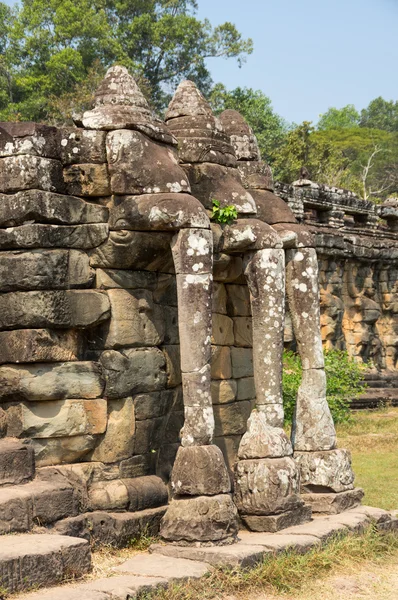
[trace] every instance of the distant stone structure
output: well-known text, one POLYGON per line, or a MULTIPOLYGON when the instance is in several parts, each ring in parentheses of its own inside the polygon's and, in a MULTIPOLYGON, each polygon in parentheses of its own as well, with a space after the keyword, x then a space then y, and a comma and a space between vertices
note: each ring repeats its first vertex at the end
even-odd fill
POLYGON ((228 110, 218 120, 193 82, 181 83, 167 111, 165 124, 153 114, 131 75, 122 66, 109 69, 95 96, 95 106, 76 121, 76 127, 58 128, 32 123, 0 123, 0 508, 0 534, 28 531, 38 524, 60 533, 122 545, 145 530, 175 544, 229 544, 237 540, 238 512, 249 529, 272 532, 311 518, 311 511, 331 514, 359 504, 363 491, 355 489, 349 453, 336 448, 336 434, 327 403, 322 346, 344 348, 358 361, 371 362, 374 381, 394 380, 398 353, 397 289, 398 251, 398 200, 376 207, 343 190, 327 188, 303 178, 291 186, 273 184, 271 169, 261 160, 255 136, 239 114, 228 110), (304 365, 291 443, 284 433, 281 387, 285 288, 294 338, 304 365), (210 221, 213 200, 237 207, 238 219, 226 227, 210 221))

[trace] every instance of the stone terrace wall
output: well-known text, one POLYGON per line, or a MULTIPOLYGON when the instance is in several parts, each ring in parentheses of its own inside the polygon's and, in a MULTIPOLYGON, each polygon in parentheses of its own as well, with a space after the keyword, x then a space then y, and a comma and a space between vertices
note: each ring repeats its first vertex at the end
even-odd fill
POLYGON ((367 363, 382 374, 397 371, 398 349, 398 299, 397 292, 398 240, 397 225, 398 211, 396 201, 392 200, 381 206, 360 199, 348 191, 319 185, 308 181, 300 181, 292 186, 277 184, 277 193, 286 200, 300 221, 306 224, 316 235, 316 242, 320 271, 322 337, 325 347, 344 349, 358 362, 367 363))

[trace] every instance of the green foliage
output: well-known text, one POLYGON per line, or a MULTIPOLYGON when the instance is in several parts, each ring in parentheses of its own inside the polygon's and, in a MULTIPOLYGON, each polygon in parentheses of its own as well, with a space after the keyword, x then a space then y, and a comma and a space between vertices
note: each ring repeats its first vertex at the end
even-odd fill
MULTIPOLYGON (((350 417, 350 404, 351 400, 361 394, 367 386, 362 382, 363 368, 352 360, 345 351, 331 350, 325 352, 325 368, 327 380, 327 400, 335 423, 347 422, 350 417)), ((287 350, 284 354, 283 363, 283 396, 286 422, 291 423, 294 411, 298 389, 301 382, 302 369, 299 355, 287 350)))
POLYGON ((231 224, 235 220, 236 220, 238 215, 236 207, 233 205, 229 205, 222 208, 218 200, 213 199, 212 201, 213 207, 211 219, 215 222, 221 224, 231 224))
POLYGON ((240 66, 253 48, 251 39, 244 40, 234 25, 228 22, 213 28, 208 20, 199 20, 196 16, 197 0, 76 0, 23 0, 17 10, 13 11, 0 2, 0 118, 41 120, 58 111, 53 109, 53 101, 82 87, 94 64, 100 64, 100 71, 116 63, 127 66, 144 85, 157 108, 163 108, 170 93, 184 77, 192 79, 205 91, 209 91, 212 83, 206 60, 210 57, 236 58, 240 66))
POLYGON ((333 107, 329 108, 327 112, 321 115, 317 125, 317 130, 324 130, 340 128, 351 128, 359 125, 360 116, 354 105, 350 104, 340 109, 338 109, 333 107))
POLYGON ((369 106, 361 111, 360 125, 363 127, 377 129, 392 132, 398 132, 398 101, 385 101, 382 97, 378 97, 370 102, 369 106))
POLYGON ((265 95, 261 90, 254 90, 251 88, 244 88, 238 87, 233 90, 228 91, 223 84, 218 84, 214 86, 209 98, 210 103, 215 113, 218 114, 227 109, 231 109, 236 110, 241 113, 253 130, 256 136, 263 159, 272 164, 274 158, 275 152, 282 144, 289 126, 279 115, 274 112, 270 98, 265 95))

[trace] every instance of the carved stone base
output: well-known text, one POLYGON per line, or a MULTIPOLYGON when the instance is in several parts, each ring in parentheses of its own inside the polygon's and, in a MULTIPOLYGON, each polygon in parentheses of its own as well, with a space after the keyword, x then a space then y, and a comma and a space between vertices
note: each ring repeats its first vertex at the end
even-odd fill
POLYGON ((344 449, 333 449, 333 450, 306 452, 299 452, 295 451, 294 457, 300 470, 301 490, 304 493, 326 493, 333 492, 337 493, 354 489, 354 476, 351 464, 351 455, 349 451, 344 449))
POLYGON ((364 491, 360 488, 354 488, 356 489, 341 492, 339 493, 307 493, 300 495, 304 502, 312 507, 312 512, 318 514, 338 514, 355 507, 359 505, 364 495, 364 491))
POLYGON ((238 517, 237 510, 229 494, 221 494, 214 496, 203 496, 188 498, 180 498, 172 500, 161 523, 160 534, 163 539, 183 546, 197 544, 198 542, 202 545, 223 545, 233 543, 236 539, 238 528, 238 517))
POLYGON ((311 506, 304 504, 304 505, 293 510, 276 515, 259 516, 257 515, 241 515, 242 520, 249 530, 257 532, 276 532, 289 527, 302 524, 311 520, 312 511, 311 506))

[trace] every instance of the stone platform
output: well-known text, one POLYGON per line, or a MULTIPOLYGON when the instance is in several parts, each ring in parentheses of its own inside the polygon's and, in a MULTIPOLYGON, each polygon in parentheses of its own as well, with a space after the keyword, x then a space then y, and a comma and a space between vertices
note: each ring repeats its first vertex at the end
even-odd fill
MULTIPOLYGON (((114 575, 110 577, 68 585, 54 587, 16 596, 14 600, 105 600, 125 600, 136 597, 141 592, 154 589, 159 586, 167 587, 171 583, 201 577, 215 567, 244 568, 251 567, 268 555, 276 554, 290 548, 299 553, 305 553, 315 546, 321 545, 334 535, 346 535, 350 533, 361 533, 372 521, 381 530, 398 530, 398 519, 397 512, 389 512, 379 509, 365 506, 360 506, 336 515, 315 517, 311 522, 289 528, 277 533, 256 533, 245 531, 239 531, 239 542, 230 546, 212 547, 183 547, 170 544, 153 544, 148 553, 138 554, 113 569, 114 575)), ((19 581, 24 581, 24 568, 29 569, 28 586, 55 584, 54 577, 46 582, 42 569, 33 570, 23 551, 19 561, 19 581), (34 577, 36 572, 41 576, 35 584, 34 577)), ((13 580, 5 579, 8 572, 8 559, 2 550, 0 554, 0 587, 13 580)), ((17 560, 18 549, 23 547, 18 540, 24 538, 42 537, 22 535, 7 538, 7 544, 14 543, 13 560, 17 560)), ((71 539, 71 548, 75 548, 76 540, 60 536, 43 536, 56 543, 56 538, 71 539)), ((87 571, 87 558, 82 563, 81 575, 87 571)), ((84 547, 87 542, 77 540, 84 547)), ((19 584, 13 590, 21 589, 19 584)), ((49 555, 52 550, 49 545, 49 555)))

